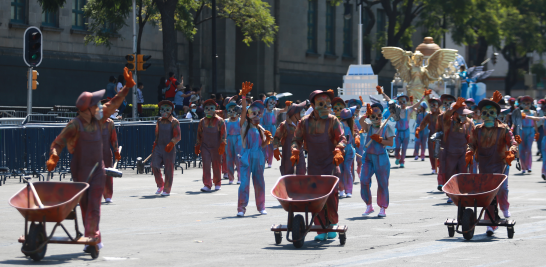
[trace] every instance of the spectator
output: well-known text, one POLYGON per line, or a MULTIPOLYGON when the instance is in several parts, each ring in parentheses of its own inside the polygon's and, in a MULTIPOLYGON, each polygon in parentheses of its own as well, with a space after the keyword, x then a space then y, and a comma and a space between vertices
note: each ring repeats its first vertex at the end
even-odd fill
POLYGON ((143 83, 142 82, 138 82, 137 89, 137 108, 138 116, 141 117, 142 117, 142 106, 144 103, 144 99, 142 91, 144 87, 143 83))
POLYGON ((223 104, 223 99, 224 99, 222 94, 219 94, 217 95, 215 100, 220 109, 220 110, 224 110, 225 108, 223 104))
POLYGON ((165 85, 165 81, 166 83, 165 77, 161 77, 158 86, 157 90, 158 98, 158 103, 162 101, 165 98, 163 90, 166 86, 165 85))
MULTIPOLYGON (((125 83, 125 79, 123 75, 119 75, 117 81, 118 82, 116 88, 116 94, 123 88, 125 83)), ((127 106, 127 103, 125 99, 124 99, 122 104, 121 104, 119 108, 119 112, 120 114, 124 114, 124 112, 127 106)))
POLYGON ((260 93, 258 96, 258 100, 260 100, 264 103, 265 103, 266 95, 264 93, 260 93))
POLYGON ((216 95, 215 94, 211 94, 210 97, 210 99, 216 100, 216 95))
POLYGON ((165 96, 166 100, 173 101, 174 101, 175 96, 177 89, 177 88, 181 83, 174 77, 174 73, 173 72, 169 72, 169 77, 165 83, 165 87, 166 87, 170 88, 165 92, 165 96))
POLYGON ((116 86, 116 80, 114 76, 110 76, 109 81, 109 82, 106 87, 106 98, 113 98, 116 94, 117 93, 116 86))
POLYGON ((199 120, 203 118, 204 116, 204 109, 201 104, 201 99, 200 99, 195 103, 197 107, 196 110, 196 112, 195 112, 198 116, 198 118, 199 120))
MULTIPOLYGON (((188 107, 190 106, 190 100, 191 96, 189 97, 184 97, 183 104, 183 106, 188 107)), ((184 89, 184 94, 187 95, 191 93, 192 93, 192 91, 191 87, 187 86, 184 89)))
POLYGON ((197 112, 197 105, 194 103, 191 104, 191 109, 187 112, 186 117, 186 119, 199 120, 199 117, 196 112, 197 112))
POLYGON ((178 115, 185 114, 189 108, 186 106, 184 106, 184 100, 187 99, 189 100, 192 94, 193 95, 195 93, 190 90, 187 94, 181 90, 176 92, 174 101, 173 102, 175 105, 175 113, 178 115))

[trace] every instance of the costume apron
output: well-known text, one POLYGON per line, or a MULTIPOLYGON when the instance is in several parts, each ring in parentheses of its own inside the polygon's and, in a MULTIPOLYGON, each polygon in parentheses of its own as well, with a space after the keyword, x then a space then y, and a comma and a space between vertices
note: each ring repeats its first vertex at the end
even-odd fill
MULTIPOLYGON (((110 135, 108 129, 108 123, 104 123, 104 129, 102 129, 102 144, 104 167, 106 168, 113 167, 113 160, 112 153, 110 147, 110 135)), ((106 176, 105 181, 105 187, 103 195, 104 198, 112 198, 113 194, 113 177, 109 176, 106 176)), ((115 129, 111 130, 115 131, 115 129)))
POLYGON ((101 237, 99 229, 99 225, 101 212, 101 200, 105 185, 105 174, 103 158, 102 139, 102 135, 99 122, 95 120, 91 122, 95 124, 95 131, 91 132, 86 132, 80 118, 78 116, 75 120, 79 125, 79 137, 75 147, 71 164, 71 171, 74 182, 86 182, 89 175, 95 164, 99 163, 92 175, 89 181, 89 189, 83 195, 80 201, 80 205, 85 231, 85 237, 99 238, 99 243, 101 237))
POLYGON ((158 122, 158 140, 155 148, 153 152, 152 161, 152 168, 155 178, 156 183, 158 188, 164 187, 163 192, 170 193, 173 181, 174 169, 174 164, 176 152, 176 148, 173 148, 171 152, 166 152, 165 148, 171 141, 173 137, 173 131, 171 123, 162 123, 158 122), (164 165, 165 182, 163 179, 161 172, 161 166, 164 165))
POLYGON ((467 145, 467 138, 465 134, 464 125, 463 126, 462 132, 455 131, 455 123, 456 122, 452 121, 449 133, 447 137, 446 149, 444 149, 445 173, 443 184, 444 184, 454 175, 460 173, 466 173, 465 169, 466 165, 465 157, 467 145))
POLYGON ((294 136, 294 131, 290 131, 291 127, 289 127, 285 120, 284 128, 287 133, 283 144, 282 145, 282 156, 280 170, 282 176, 296 173, 298 175, 306 175, 306 164, 304 155, 303 150, 304 149, 300 150, 299 162, 293 167, 290 157, 292 156, 291 151, 291 147, 294 136), (293 171, 296 170, 296 172, 293 171))

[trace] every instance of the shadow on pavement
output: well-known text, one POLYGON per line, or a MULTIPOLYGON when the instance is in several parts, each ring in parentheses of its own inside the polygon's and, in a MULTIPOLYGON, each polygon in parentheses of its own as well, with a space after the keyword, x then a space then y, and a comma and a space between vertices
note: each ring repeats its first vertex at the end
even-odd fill
POLYGON ((372 215, 370 216, 363 216, 348 218, 345 219, 351 221, 357 221, 368 220, 383 219, 387 217, 380 217, 376 215, 372 215))
POLYGON ((452 203, 447 203, 447 199, 446 202, 434 204, 431 206, 453 206, 458 207, 452 203))
POLYGON ((444 192, 438 191, 429 191, 425 193, 432 194, 446 194, 444 192))
POLYGON ((209 194, 219 191, 217 190, 212 190, 208 192, 198 191, 186 191, 185 193, 189 195, 194 195, 205 194, 209 194))
POLYGON ((56 265, 60 264, 67 263, 74 260, 79 260, 87 262, 93 260, 89 254, 85 254, 83 252, 79 253, 74 253, 55 255, 50 256, 46 254, 46 256, 39 262, 34 262, 32 259, 21 256, 17 256, 16 259, 0 261, 0 265, 8 264, 15 265, 30 265, 28 264, 37 265, 56 265))
POLYGON ((164 197, 159 194, 157 195, 141 196, 140 199, 152 199, 160 198, 164 197))
POLYGON ((274 245, 267 247, 262 248, 262 249, 269 250, 324 250, 328 248, 333 242, 335 247, 335 243, 339 244, 339 240, 337 239, 338 238, 325 241, 320 241, 320 242, 312 240, 308 241, 305 241, 303 247, 299 248, 295 248, 293 244, 285 240, 284 236, 282 241, 286 242, 286 243, 278 245, 274 245))
POLYGON ((499 241, 499 238, 494 237, 496 236, 489 237, 485 234, 479 234, 477 235, 475 234, 473 239, 469 240, 463 239, 465 238, 461 235, 457 236, 458 235, 456 232, 456 236, 452 238, 449 238, 439 239, 435 241, 446 242, 464 242, 483 243, 490 243, 499 241))
POLYGON ((276 206, 266 207, 269 209, 282 209, 282 207, 280 204, 276 206))

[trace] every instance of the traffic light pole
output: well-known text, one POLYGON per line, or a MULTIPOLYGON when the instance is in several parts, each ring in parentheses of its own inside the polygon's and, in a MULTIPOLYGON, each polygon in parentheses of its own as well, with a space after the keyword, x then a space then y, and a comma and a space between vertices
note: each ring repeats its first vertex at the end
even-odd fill
POLYGON ((28 80, 27 83, 28 96, 27 97, 27 115, 33 114, 32 113, 32 93, 33 71, 33 67, 29 67, 27 75, 28 80))
POLYGON ((138 60, 137 51, 137 44, 136 23, 136 0, 133 0, 132 3, 133 15, 132 13, 133 29, 133 53, 135 57, 135 68, 133 78, 135 82, 135 86, 133 87, 132 96, 133 107, 132 108, 132 118, 135 119, 137 118, 137 88, 138 84, 137 73, 138 60))

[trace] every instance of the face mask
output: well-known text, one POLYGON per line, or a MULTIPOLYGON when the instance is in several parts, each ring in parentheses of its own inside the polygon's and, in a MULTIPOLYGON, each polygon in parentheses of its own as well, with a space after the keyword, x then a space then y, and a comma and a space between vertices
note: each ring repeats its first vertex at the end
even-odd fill
POLYGON ((277 101, 273 100, 269 100, 267 106, 268 111, 272 111, 275 107, 277 103, 277 101))
POLYGON ((320 118, 324 119, 328 118, 329 113, 330 115, 331 107, 331 100, 328 96, 324 95, 320 95, 315 97, 314 102, 314 108, 320 118))
POLYGON ((191 110, 194 114, 196 111, 196 109, 191 109, 191 110))
POLYGON ((338 119, 340 118, 340 114, 343 109, 344 109, 344 105, 341 103, 336 103, 335 105, 334 103, 333 110, 335 115, 338 119))
POLYGON ((166 119, 167 118, 172 114, 172 106, 165 104, 161 106, 160 111, 161 116, 166 119))
POLYGON ((443 104, 444 108, 446 111, 451 109, 451 104, 455 101, 447 100, 442 102, 444 103, 443 104))
POLYGON ((258 125, 260 121, 260 117, 261 113, 259 108, 255 107, 253 107, 249 109, 247 113, 250 120, 253 125, 258 125))
POLYGON ((103 107, 102 103, 99 102, 97 106, 98 106, 98 108, 95 114, 96 115, 94 115, 97 120, 101 120, 103 117, 103 107))
POLYGON ((381 124, 382 118, 382 113, 380 109, 378 108, 373 108, 373 114, 371 114, 369 118, 372 122, 373 125, 377 126, 381 124))
POLYGON ((435 103, 430 104, 431 111, 436 112, 438 109, 438 104, 434 102, 435 103))
POLYGON ((209 106, 205 106, 204 111, 207 118, 212 118, 215 114, 216 107, 212 105, 207 105, 209 106))
POLYGON ((404 97, 400 99, 399 100, 399 104, 402 106, 406 106, 407 102, 405 97, 404 97))
POLYGON ((486 107, 482 108, 481 117, 484 121, 484 125, 487 127, 493 127, 494 125, 495 120, 497 117, 497 111, 495 107, 491 106, 484 106, 486 107))
POLYGON ((520 104, 521 108, 525 110, 529 110, 531 105, 530 103, 524 102, 520 104))
POLYGON ((235 106, 231 106, 227 111, 228 117, 235 117, 237 116, 237 112, 236 111, 235 106))

